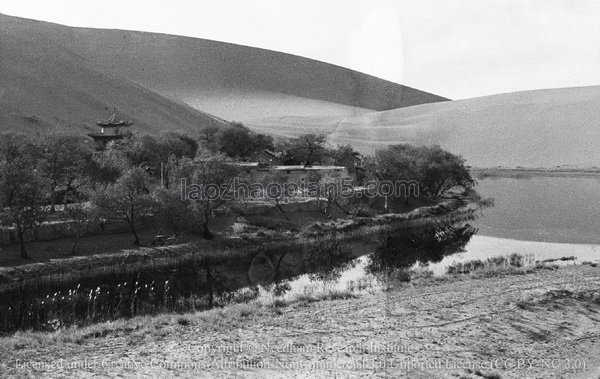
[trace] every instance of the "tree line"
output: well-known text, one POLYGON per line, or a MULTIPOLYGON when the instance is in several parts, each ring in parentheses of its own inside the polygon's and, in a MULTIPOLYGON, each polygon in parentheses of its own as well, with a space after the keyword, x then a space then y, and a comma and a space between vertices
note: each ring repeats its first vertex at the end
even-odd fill
MULTIPOLYGON (((234 162, 253 159, 254 154, 267 150, 276 152, 284 164, 301 164, 307 166, 325 162, 346 167, 356 178, 357 185, 369 180, 413 179, 418 181, 422 192, 430 200, 435 200, 457 186, 469 190, 475 183, 461 158, 438 147, 416 147, 408 145, 395 145, 376 152, 374 156, 361 158, 350 146, 328 147, 324 135, 306 134, 296 138, 274 141, 272 137, 252 132, 239 123, 229 128, 206 128, 197 139, 179 132, 166 132, 156 136, 141 134, 111 143, 99 151, 91 142, 80 137, 62 133, 50 133, 37 137, 8 133, 0 135, 0 225, 14 228, 19 240, 21 257, 28 258, 24 235, 46 221, 54 219, 67 220, 76 233, 72 248, 74 254, 87 220, 95 219, 104 221, 115 220, 127 223, 130 229, 136 245, 140 244, 139 231, 141 219, 152 214, 175 232, 192 232, 208 239, 213 237, 210 224, 216 210, 225 203, 225 199, 185 199, 181 197, 180 181, 185 178, 188 183, 222 185, 243 174, 234 162)), ((289 179, 284 174, 274 173, 264 180, 283 182, 289 179)))

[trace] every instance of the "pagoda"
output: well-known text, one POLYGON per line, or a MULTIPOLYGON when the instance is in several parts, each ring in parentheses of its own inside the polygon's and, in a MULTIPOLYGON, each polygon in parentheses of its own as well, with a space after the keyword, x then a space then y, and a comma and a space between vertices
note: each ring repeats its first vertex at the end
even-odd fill
POLYGON ((125 121, 118 118, 116 114, 116 108, 115 106, 112 116, 107 120, 98 122, 95 124, 101 128, 100 133, 93 133, 87 134, 93 138, 99 148, 105 147, 108 143, 112 141, 119 140, 132 134, 128 131, 122 132, 121 128, 126 128, 134 124, 133 122, 129 120, 125 121))

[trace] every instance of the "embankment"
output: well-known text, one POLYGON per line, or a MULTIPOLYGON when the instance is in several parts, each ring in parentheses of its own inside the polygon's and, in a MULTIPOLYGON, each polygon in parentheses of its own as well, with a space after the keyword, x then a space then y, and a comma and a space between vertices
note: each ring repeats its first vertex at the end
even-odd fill
POLYGON ((82 376, 158 377, 229 376, 238 374, 251 378, 303 376, 316 377, 449 378, 597 378, 600 373, 599 297, 600 269, 587 266, 572 266, 553 270, 541 270, 522 275, 499 276, 490 278, 452 277, 439 281, 407 284, 385 291, 343 300, 328 300, 266 306, 243 304, 180 316, 166 315, 144 317, 63 330, 53 333, 26 332, 0 339, 0 374, 5 377, 38 376, 59 377, 82 376))
POLYGON ((410 228, 435 223, 468 221, 473 219, 478 209, 476 205, 460 200, 452 199, 432 206, 419 208, 405 214, 385 214, 372 217, 354 217, 326 222, 317 222, 310 225, 297 235, 282 238, 275 242, 263 239, 250 240, 231 239, 216 243, 211 241, 156 247, 145 247, 113 253, 51 260, 46 263, 36 263, 13 267, 0 267, 0 290, 17 286, 24 286, 31 282, 50 281, 61 281, 64 276, 71 280, 98 275, 104 272, 127 273, 150 267, 155 268, 173 266, 192 260, 201 260, 207 258, 221 263, 254 255, 268 247, 272 248, 296 245, 312 244, 327 241, 350 240, 401 228, 410 228))

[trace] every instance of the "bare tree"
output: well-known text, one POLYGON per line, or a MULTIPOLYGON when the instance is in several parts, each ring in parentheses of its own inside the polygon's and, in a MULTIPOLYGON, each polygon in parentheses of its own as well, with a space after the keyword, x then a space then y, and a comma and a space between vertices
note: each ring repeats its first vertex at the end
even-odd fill
POLYGON ((188 203, 196 225, 205 239, 211 239, 215 237, 210 229, 210 222, 214 215, 214 210, 235 198, 232 187, 234 179, 239 171, 229 158, 222 154, 204 153, 193 160, 187 159, 182 159, 177 170, 172 173, 179 178, 179 186, 175 190, 180 192, 188 203))
POLYGON ((83 143, 79 137, 71 135, 59 134, 48 134, 39 142, 41 153, 41 162, 44 174, 48 179, 50 194, 51 211, 54 212, 55 206, 59 201, 64 200, 67 196, 72 195, 87 182, 86 177, 86 170, 91 160, 92 155, 92 151, 90 147, 83 143))
POLYGON ((98 191, 93 195, 91 200, 99 217, 106 219, 121 220, 127 222, 135 239, 134 244, 139 246, 140 242, 137 230, 137 223, 143 215, 150 213, 155 209, 156 203, 150 193, 150 182, 149 177, 143 169, 139 168, 133 168, 125 171, 115 184, 107 186, 106 190, 98 191))
POLYGON ((81 202, 76 202, 71 204, 65 205, 64 213, 68 221, 68 225, 71 230, 75 232, 71 250, 71 254, 75 256, 76 250, 76 246, 82 236, 86 226, 91 218, 91 214, 90 210, 85 203, 81 202))
POLYGON ((47 217, 47 213, 44 207, 45 191, 46 184, 43 179, 37 172, 27 171, 14 171, 14 167, 9 164, 2 164, 0 167, 0 186, 1 190, 0 199, 0 222, 7 226, 14 226, 16 230, 20 246, 20 254, 22 258, 29 258, 26 250, 24 236, 26 232, 34 229, 40 225, 47 217))
POLYGON ((321 160, 325 152, 325 147, 326 139, 325 135, 306 134, 298 137, 284 144, 282 148, 285 152, 285 159, 290 162, 302 163, 306 166, 310 166, 316 162, 321 160))

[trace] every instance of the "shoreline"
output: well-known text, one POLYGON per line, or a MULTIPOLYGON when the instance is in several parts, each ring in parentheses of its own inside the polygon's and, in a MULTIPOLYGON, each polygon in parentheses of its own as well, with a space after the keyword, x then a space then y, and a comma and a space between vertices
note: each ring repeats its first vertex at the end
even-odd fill
POLYGON ((243 373, 245 377, 286 377, 294 372, 285 369, 292 367, 312 376, 329 377, 334 374, 350 377, 360 376, 421 378, 492 377, 510 378, 562 376, 572 378, 585 378, 599 374, 600 352, 600 320, 593 316, 600 311, 600 269, 588 266, 571 266, 560 268, 508 273, 490 277, 456 275, 434 280, 421 280, 362 295, 296 301, 289 304, 240 304, 207 311, 181 315, 169 314, 128 319, 63 330, 54 333, 24 332, 0 339, 0 372, 7 375, 85 376, 164 377, 177 374, 186 377, 201 375, 234 375, 243 373), (448 362, 446 366, 426 366, 426 362, 448 362), (517 364, 520 359, 528 359, 528 364, 517 364), (548 360, 555 365, 544 366, 548 360))
POLYGON ((475 234, 473 235, 465 248, 465 252, 455 254, 445 257, 442 261, 430 264, 429 269, 436 273, 444 272, 447 267, 456 263, 466 262, 476 260, 484 260, 495 257, 502 256, 508 256, 513 253, 521 255, 535 263, 550 260, 556 261, 562 265, 580 265, 584 263, 591 262, 597 263, 600 262, 600 244, 586 244, 564 243, 549 242, 513 239, 498 237, 475 234), (560 258, 573 258, 575 259, 562 260, 560 258))
POLYGON ((509 168, 502 167, 492 168, 471 167, 470 171, 476 178, 492 178, 496 177, 511 178, 542 177, 600 177, 600 168, 593 167, 589 168, 532 168, 523 167, 509 168))
POLYGON ((367 252, 364 244, 385 234, 400 230, 417 230, 433 225, 448 225, 470 221, 477 208, 475 204, 462 200, 450 199, 428 207, 421 207, 407 213, 378 215, 371 217, 357 217, 312 223, 294 235, 274 240, 264 234, 258 239, 258 233, 242 234, 210 244, 187 244, 125 251, 117 253, 73 258, 0 269, 0 292, 3 297, 0 308, 3 314, 0 320, 3 332, 32 329, 49 331, 75 324, 86 325, 105 320, 115 320, 139 315, 174 312, 187 312, 223 306, 231 302, 236 291, 244 288, 252 290, 257 283, 274 283, 304 274, 318 273, 321 266, 332 270, 367 252), (356 242, 363 243, 363 250, 357 250, 356 242))
POLYGON ((358 236, 373 235, 395 227, 413 227, 433 221, 443 221, 447 218, 468 219, 477 209, 468 202, 448 200, 431 206, 418 208, 408 213, 397 213, 383 214, 371 217, 355 217, 323 222, 315 222, 294 236, 280 235, 285 238, 270 240, 263 238, 255 238, 248 240, 237 238, 226 239, 219 241, 203 241, 203 243, 189 243, 159 247, 146 247, 135 249, 124 249, 118 252, 85 256, 77 256, 52 260, 46 263, 37 263, 15 266, 0 267, 0 291, 4 286, 23 285, 28 280, 38 281, 55 276, 66 275, 85 277, 104 270, 128 264, 136 265, 133 270, 142 269, 147 266, 168 265, 188 259, 214 259, 218 261, 239 258, 262 247, 272 248, 279 246, 312 244, 327 241, 353 240, 358 236))

